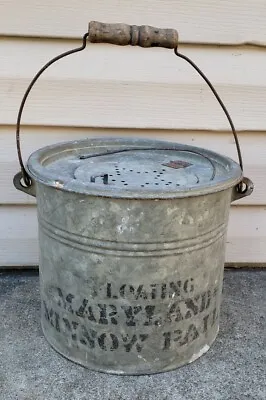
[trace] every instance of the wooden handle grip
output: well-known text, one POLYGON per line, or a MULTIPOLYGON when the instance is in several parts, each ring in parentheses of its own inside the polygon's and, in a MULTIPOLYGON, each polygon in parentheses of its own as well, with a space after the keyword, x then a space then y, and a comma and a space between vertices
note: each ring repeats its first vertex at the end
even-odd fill
POLYGON ((93 43, 107 43, 124 46, 124 45, 128 45, 144 47, 162 47, 171 49, 177 47, 178 43, 178 34, 176 30, 172 29, 161 29, 145 25, 140 26, 123 24, 119 23, 115 24, 108 24, 95 21, 91 21, 89 24, 89 33, 88 40, 93 43))

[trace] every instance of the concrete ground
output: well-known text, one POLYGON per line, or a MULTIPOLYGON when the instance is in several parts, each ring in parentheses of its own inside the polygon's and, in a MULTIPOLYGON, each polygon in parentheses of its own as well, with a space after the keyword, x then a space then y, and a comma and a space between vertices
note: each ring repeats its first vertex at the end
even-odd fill
POLYGON ((266 270, 229 270, 225 272, 224 289, 224 296, 221 315, 220 332, 215 343, 208 353, 192 364, 169 373, 136 377, 124 377, 92 372, 65 359, 50 348, 43 336, 40 325, 40 302, 37 272, 18 272, 0 273, 0 400, 157 400, 199 400, 203 399, 224 400, 266 399, 266 327, 265 323, 266 285, 266 270))

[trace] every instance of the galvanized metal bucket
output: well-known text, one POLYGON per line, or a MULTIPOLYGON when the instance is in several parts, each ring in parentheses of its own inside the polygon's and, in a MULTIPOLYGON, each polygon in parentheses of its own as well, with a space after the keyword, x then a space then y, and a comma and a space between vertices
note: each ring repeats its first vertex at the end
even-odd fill
MULTIPOLYGON (((209 349, 218 332, 225 252, 225 243, 230 205, 232 201, 250 194, 253 188, 251 181, 243 177, 241 165, 226 157, 205 149, 162 141, 132 138, 93 138, 58 144, 40 149, 31 155, 25 168, 22 162, 19 138, 21 114, 28 94, 39 73, 26 93, 19 114, 17 127, 18 151, 23 170, 13 178, 16 188, 37 197, 40 252, 40 279, 42 310, 41 321, 44 334, 53 348, 69 359, 91 369, 118 374, 148 374, 167 371, 194 361, 209 349)), ((116 33, 109 39, 113 43, 117 37, 116 33)), ((237 142, 241 164, 241 153, 237 142)))

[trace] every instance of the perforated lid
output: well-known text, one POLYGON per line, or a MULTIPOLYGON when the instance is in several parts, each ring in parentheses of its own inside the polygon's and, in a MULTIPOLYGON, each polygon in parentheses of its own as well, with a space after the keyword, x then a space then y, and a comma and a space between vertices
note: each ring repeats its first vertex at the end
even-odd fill
POLYGON ((108 138, 94 138, 85 140, 62 143, 40 149, 32 154, 28 162, 27 169, 33 179, 47 185, 53 186, 59 189, 92 195, 128 198, 168 198, 194 196, 222 190, 235 185, 241 180, 242 174, 239 165, 230 159, 208 150, 195 147, 162 141, 142 139, 108 138))

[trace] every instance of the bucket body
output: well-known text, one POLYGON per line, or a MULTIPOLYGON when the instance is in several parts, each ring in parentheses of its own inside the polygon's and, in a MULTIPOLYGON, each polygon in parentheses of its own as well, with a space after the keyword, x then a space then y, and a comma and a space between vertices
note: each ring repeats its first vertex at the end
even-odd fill
POLYGON ((29 190, 20 185, 20 173, 15 178, 16 187, 32 195, 36 195, 39 225, 40 265, 41 319, 44 335, 53 348, 69 359, 91 369, 118 374, 149 374, 167 371, 194 361, 209 349, 218 332, 225 252, 225 241, 231 201, 245 196, 237 191, 237 185, 242 179, 242 172, 238 164, 228 158, 211 151, 175 143, 135 138, 130 139, 109 137, 62 143, 40 149, 30 156, 26 167, 33 182, 29 190))
POLYGON ((197 197, 170 199, 153 199, 141 200, 97 197, 61 191, 37 182, 40 254, 40 275, 42 310, 41 320, 44 334, 51 345, 64 356, 84 366, 95 370, 119 374, 140 374, 164 372, 194 361, 208 350, 218 332, 225 249, 225 240, 232 189, 197 197))

